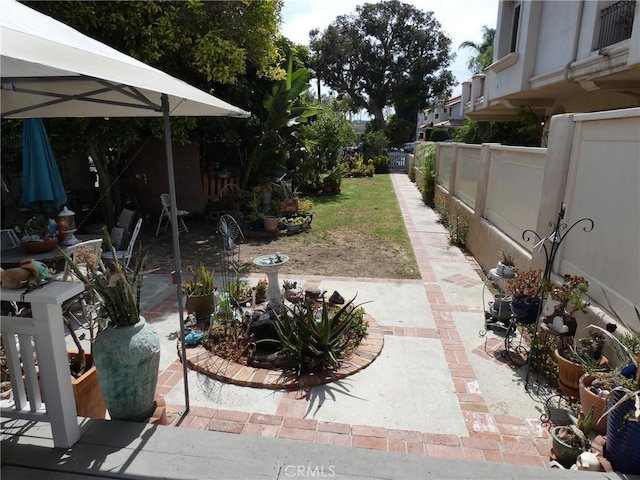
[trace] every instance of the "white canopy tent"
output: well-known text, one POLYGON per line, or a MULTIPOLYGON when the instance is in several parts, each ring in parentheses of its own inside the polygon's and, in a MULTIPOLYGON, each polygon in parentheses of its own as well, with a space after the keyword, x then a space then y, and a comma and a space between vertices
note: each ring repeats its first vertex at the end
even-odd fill
MULTIPOLYGON (((222 116, 247 118, 250 114, 165 73, 141 62, 89 37, 62 23, 13 0, 0 0, 0 65, 1 87, 0 97, 1 119, 69 117, 163 117, 169 188, 172 204, 177 205, 169 116, 222 116)), ((182 277, 176 208, 171 211, 174 258, 181 337, 184 341, 184 324, 181 287, 182 277)), ((186 362, 183 362, 186 411, 189 407, 186 362)))

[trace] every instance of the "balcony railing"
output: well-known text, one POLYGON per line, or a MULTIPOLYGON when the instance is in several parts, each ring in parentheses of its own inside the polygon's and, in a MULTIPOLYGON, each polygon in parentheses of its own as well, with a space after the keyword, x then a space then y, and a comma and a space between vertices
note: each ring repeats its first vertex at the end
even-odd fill
POLYGON ((636 4, 636 0, 622 0, 602 10, 600 17, 601 21, 598 45, 598 49, 620 42, 631 37, 636 4))

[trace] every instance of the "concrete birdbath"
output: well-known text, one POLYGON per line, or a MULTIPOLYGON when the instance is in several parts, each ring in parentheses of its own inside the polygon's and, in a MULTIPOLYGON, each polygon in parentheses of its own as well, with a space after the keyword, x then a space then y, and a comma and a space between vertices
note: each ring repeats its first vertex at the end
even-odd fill
POLYGON ((289 260, 289 256, 279 253, 264 255, 253 258, 253 263, 257 266, 263 269, 267 277, 268 282, 267 293, 266 291, 267 297, 268 307, 275 311, 279 311, 283 308, 284 304, 283 296, 280 287, 278 277, 278 273, 281 267, 289 260))

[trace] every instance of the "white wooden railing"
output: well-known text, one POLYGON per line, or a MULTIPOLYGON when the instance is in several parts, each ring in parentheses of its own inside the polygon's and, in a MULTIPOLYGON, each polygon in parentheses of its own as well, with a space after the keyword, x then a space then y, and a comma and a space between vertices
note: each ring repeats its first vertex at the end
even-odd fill
POLYGON ((0 300, 5 301, 26 302, 31 304, 31 317, 1 316, 2 339, 7 359, 12 388, 13 398, 0 402, 0 412, 3 417, 50 422, 55 447, 64 448, 71 447, 80 437, 76 407, 71 383, 62 315, 62 302, 84 291, 84 284, 77 282, 59 282, 55 281, 22 296, 23 291, 0 288, 0 300), (38 381, 42 384, 42 390, 46 403, 43 400, 38 381), (39 371, 36 371, 36 360, 39 371))

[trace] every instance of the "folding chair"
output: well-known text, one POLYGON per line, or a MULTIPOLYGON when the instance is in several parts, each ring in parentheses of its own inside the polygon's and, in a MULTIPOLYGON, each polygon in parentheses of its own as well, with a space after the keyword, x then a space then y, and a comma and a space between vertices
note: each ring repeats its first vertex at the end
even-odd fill
MULTIPOLYGON (((129 270, 129 265, 132 258, 136 240, 141 228, 142 218, 137 221, 129 242, 128 246, 126 250, 117 250, 116 255, 117 259, 124 262, 125 270, 129 270)), ((111 251, 109 251, 102 253, 102 259, 112 261, 115 259, 111 251)))
MULTIPOLYGON (((156 236, 161 232, 166 232, 168 226, 171 221, 171 210, 172 206, 169 194, 163 193, 160 197, 162 209, 156 231, 156 236)), ((178 233, 189 232, 182 217, 188 215, 189 211, 177 209, 178 233)))
MULTIPOLYGON (((112 244, 117 248, 123 247, 129 239, 131 234, 132 228, 134 225, 135 218, 137 215, 135 211, 129 209, 123 208, 119 216, 118 220, 117 225, 113 230, 121 229, 120 241, 116 243, 112 234, 111 236, 112 244)), ((116 237, 119 235, 116 233, 116 237)))
POLYGON ((20 241, 17 235, 13 229, 0 229, 1 247, 3 250, 18 246, 20 245, 20 241))

